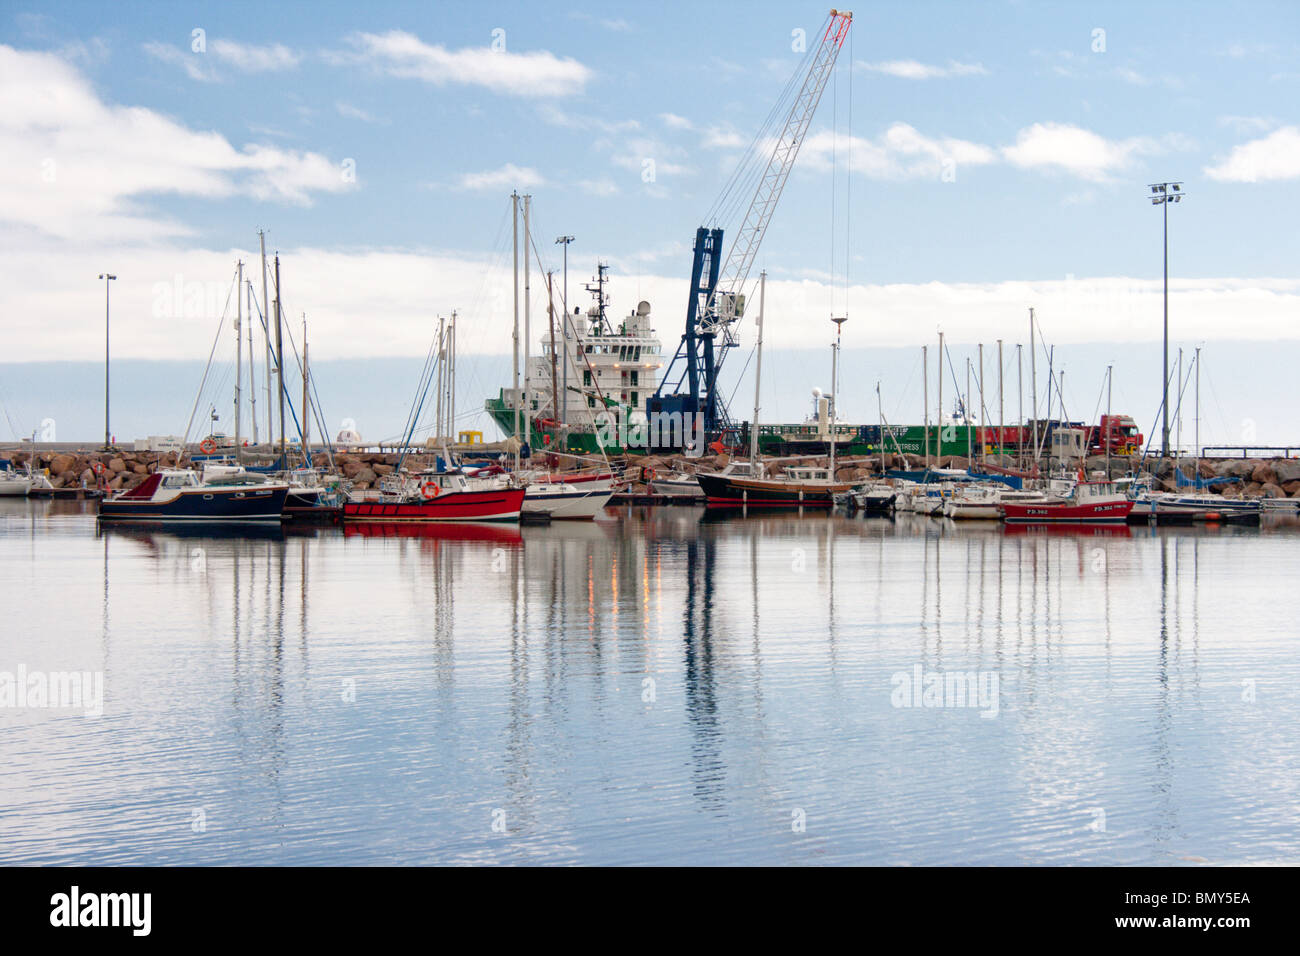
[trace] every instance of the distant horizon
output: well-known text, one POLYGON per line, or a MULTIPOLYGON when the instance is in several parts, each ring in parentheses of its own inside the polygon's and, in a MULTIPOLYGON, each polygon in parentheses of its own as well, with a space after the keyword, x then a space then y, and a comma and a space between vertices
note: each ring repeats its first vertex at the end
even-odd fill
MULTIPOLYGON (((1251 342, 1218 342, 1202 347, 1201 445, 1300 445, 1300 421, 1271 396, 1291 373, 1293 361, 1286 351, 1251 342), (1223 369, 1250 364, 1256 373, 1243 381, 1223 369)), ((0 434, 6 443, 28 439, 44 418, 55 419, 57 441, 103 442, 103 362, 0 363, 0 434), (58 382, 85 383, 72 392, 58 382)), ((414 398, 423 358, 314 360, 312 370, 331 440, 350 419, 366 442, 397 439, 414 398)), ((1105 369, 1115 364, 1111 411, 1132 416, 1145 436, 1158 431, 1160 344, 1090 344, 1055 347, 1056 372, 1065 371, 1066 418, 1092 423, 1105 409, 1105 369)), ((120 444, 155 435, 179 435, 188 421, 205 365, 202 361, 121 359, 112 364, 112 427, 120 444)), ((874 384, 880 380, 885 420, 891 424, 920 424, 923 420, 921 348, 842 349, 840 420, 871 425, 879 421, 874 384)), ((803 421, 812 411, 812 388, 830 392, 830 348, 765 350, 761 422, 786 424, 803 421)), ((463 356, 458 367, 457 428, 481 430, 486 441, 498 440, 500 433, 483 408, 483 401, 508 384, 512 373, 510 354, 463 356)), ((221 430, 233 436, 233 359, 214 364, 196 420, 194 440, 209 405, 217 405, 221 430)), ((735 383, 751 354, 741 349, 723 370, 732 418, 744 422, 753 418, 752 374, 735 383)), ((952 412, 956 386, 965 391, 965 359, 977 360, 977 348, 961 345, 948 347, 955 371, 945 361, 944 407, 952 412)), ((1182 447, 1192 448, 1195 423, 1191 348, 1185 346, 1182 447)), ((1004 344, 1004 410, 1007 424, 1018 420, 1014 342, 1004 344)), ((985 400, 988 424, 997 424, 996 343, 985 343, 985 400)), ((928 348, 931 422, 937 412, 936 342, 928 348)), ((1026 349, 1023 363, 1024 417, 1030 418, 1030 367, 1026 349)), ((1039 362, 1039 418, 1045 417, 1046 362, 1039 362)), ((290 376, 287 389, 296 407, 302 383, 290 376)), ((259 423, 267 421, 259 366, 259 423)), ((972 409, 977 408, 978 375, 971 372, 972 409)), ((243 434, 251 438, 246 404, 243 434)), ((1175 417, 1171 414, 1171 445, 1176 442, 1175 417)), ((1177 408, 1176 391, 1171 384, 1171 407, 1177 408)), ((1170 348, 1176 375, 1177 344, 1170 348)))

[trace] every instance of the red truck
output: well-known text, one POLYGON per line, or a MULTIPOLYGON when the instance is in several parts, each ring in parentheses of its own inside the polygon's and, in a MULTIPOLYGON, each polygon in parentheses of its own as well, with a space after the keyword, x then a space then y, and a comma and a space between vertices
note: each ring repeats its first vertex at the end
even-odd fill
POLYGON ((1093 455, 1105 455, 1109 443, 1111 455, 1128 455, 1139 454, 1143 446, 1144 436, 1138 431, 1138 427, 1133 419, 1126 415, 1101 415, 1100 424, 1091 428, 1089 438, 1089 453, 1093 455))

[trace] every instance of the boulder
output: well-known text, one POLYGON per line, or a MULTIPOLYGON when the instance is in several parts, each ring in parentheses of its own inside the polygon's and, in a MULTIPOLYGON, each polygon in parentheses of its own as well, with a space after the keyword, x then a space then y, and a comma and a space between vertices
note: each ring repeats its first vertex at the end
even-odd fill
POLYGON ((356 481, 358 476, 363 470, 369 472, 373 478, 368 480, 373 480, 374 473, 365 465, 360 461, 354 458, 350 458, 339 463, 340 470, 344 476, 350 480, 356 481))
POLYGON ((356 486, 368 488, 377 480, 376 472, 367 466, 362 466, 354 475, 349 476, 356 486))
POLYGON ((1277 459, 1272 464, 1278 483, 1285 487, 1289 482, 1300 481, 1300 459, 1277 459))
POLYGON ((394 466, 378 462, 371 465, 371 470, 378 476, 385 476, 391 474, 394 470, 394 466))
POLYGON ((125 481, 124 473, 118 473, 109 483, 109 489, 113 491, 119 491, 124 487, 125 481))
POLYGON ((134 474, 142 476, 148 474, 150 466, 139 462, 132 464, 131 469, 134 474))
POLYGON ((51 473, 61 475, 73 469, 76 463, 76 457, 69 454, 59 454, 54 456, 50 461, 49 466, 51 473))
POLYGON ((111 458, 107 464, 107 468, 116 474, 127 470, 127 464, 120 458, 111 458))
POLYGON ((1262 484, 1261 492, 1262 496, 1268 498, 1284 498, 1286 495, 1282 488, 1275 483, 1269 483, 1262 484))
POLYGON ((1300 493, 1300 480, 1284 482, 1281 486, 1288 496, 1293 497, 1297 496, 1297 493, 1300 493))
POLYGON ((96 484, 96 477, 94 471, 90 468, 86 468, 80 473, 79 478, 82 483, 88 486, 92 486, 96 484))
POLYGON ((1258 463, 1251 472, 1250 478, 1252 482, 1262 484, 1277 484, 1278 477, 1274 469, 1267 463, 1258 463))
POLYGON ((1261 483, 1252 482, 1246 484, 1242 491, 1243 496, 1248 497, 1258 497, 1262 487, 1261 483))

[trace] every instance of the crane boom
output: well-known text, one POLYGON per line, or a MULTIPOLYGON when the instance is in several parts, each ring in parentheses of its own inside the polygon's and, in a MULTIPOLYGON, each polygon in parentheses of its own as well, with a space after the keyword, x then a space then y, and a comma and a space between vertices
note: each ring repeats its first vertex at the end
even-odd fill
POLYGON ((684 422, 698 419, 703 431, 712 438, 732 429, 725 405, 717 391, 718 376, 727 350, 737 345, 733 325, 743 317, 745 283, 852 22, 852 13, 832 9, 820 42, 808 59, 809 64, 765 165, 761 179, 726 259, 722 260, 723 229, 704 227, 697 229, 685 327, 681 342, 647 407, 653 421, 656 416, 677 416, 684 422))
POLYGON ((707 304, 700 323, 700 331, 706 334, 723 332, 731 345, 731 325, 743 315, 743 302, 740 298, 751 268, 850 27, 852 13, 832 10, 827 27, 799 93, 794 100, 782 131, 776 142, 758 187, 719 276, 717 289, 707 304))

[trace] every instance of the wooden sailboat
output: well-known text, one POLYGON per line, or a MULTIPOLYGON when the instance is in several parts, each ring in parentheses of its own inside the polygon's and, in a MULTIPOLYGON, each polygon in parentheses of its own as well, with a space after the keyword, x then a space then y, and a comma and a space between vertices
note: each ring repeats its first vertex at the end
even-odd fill
MULTIPOLYGON (((835 443, 831 442, 829 468, 809 466, 787 468, 782 475, 768 477, 762 474, 761 465, 757 460, 757 431, 759 408, 759 387, 761 378, 762 327, 765 308, 765 272, 760 274, 760 303, 758 327, 754 422, 751 431, 751 444, 748 474, 733 473, 697 473, 697 479, 707 498, 708 506, 741 507, 805 507, 832 508, 835 496, 847 492, 854 486, 851 482, 835 482, 834 477, 835 443)), ((837 319, 837 339, 834 349, 834 358, 837 363, 839 346, 839 327, 844 319, 837 319)), ((832 404, 832 426, 835 418, 832 404)))

